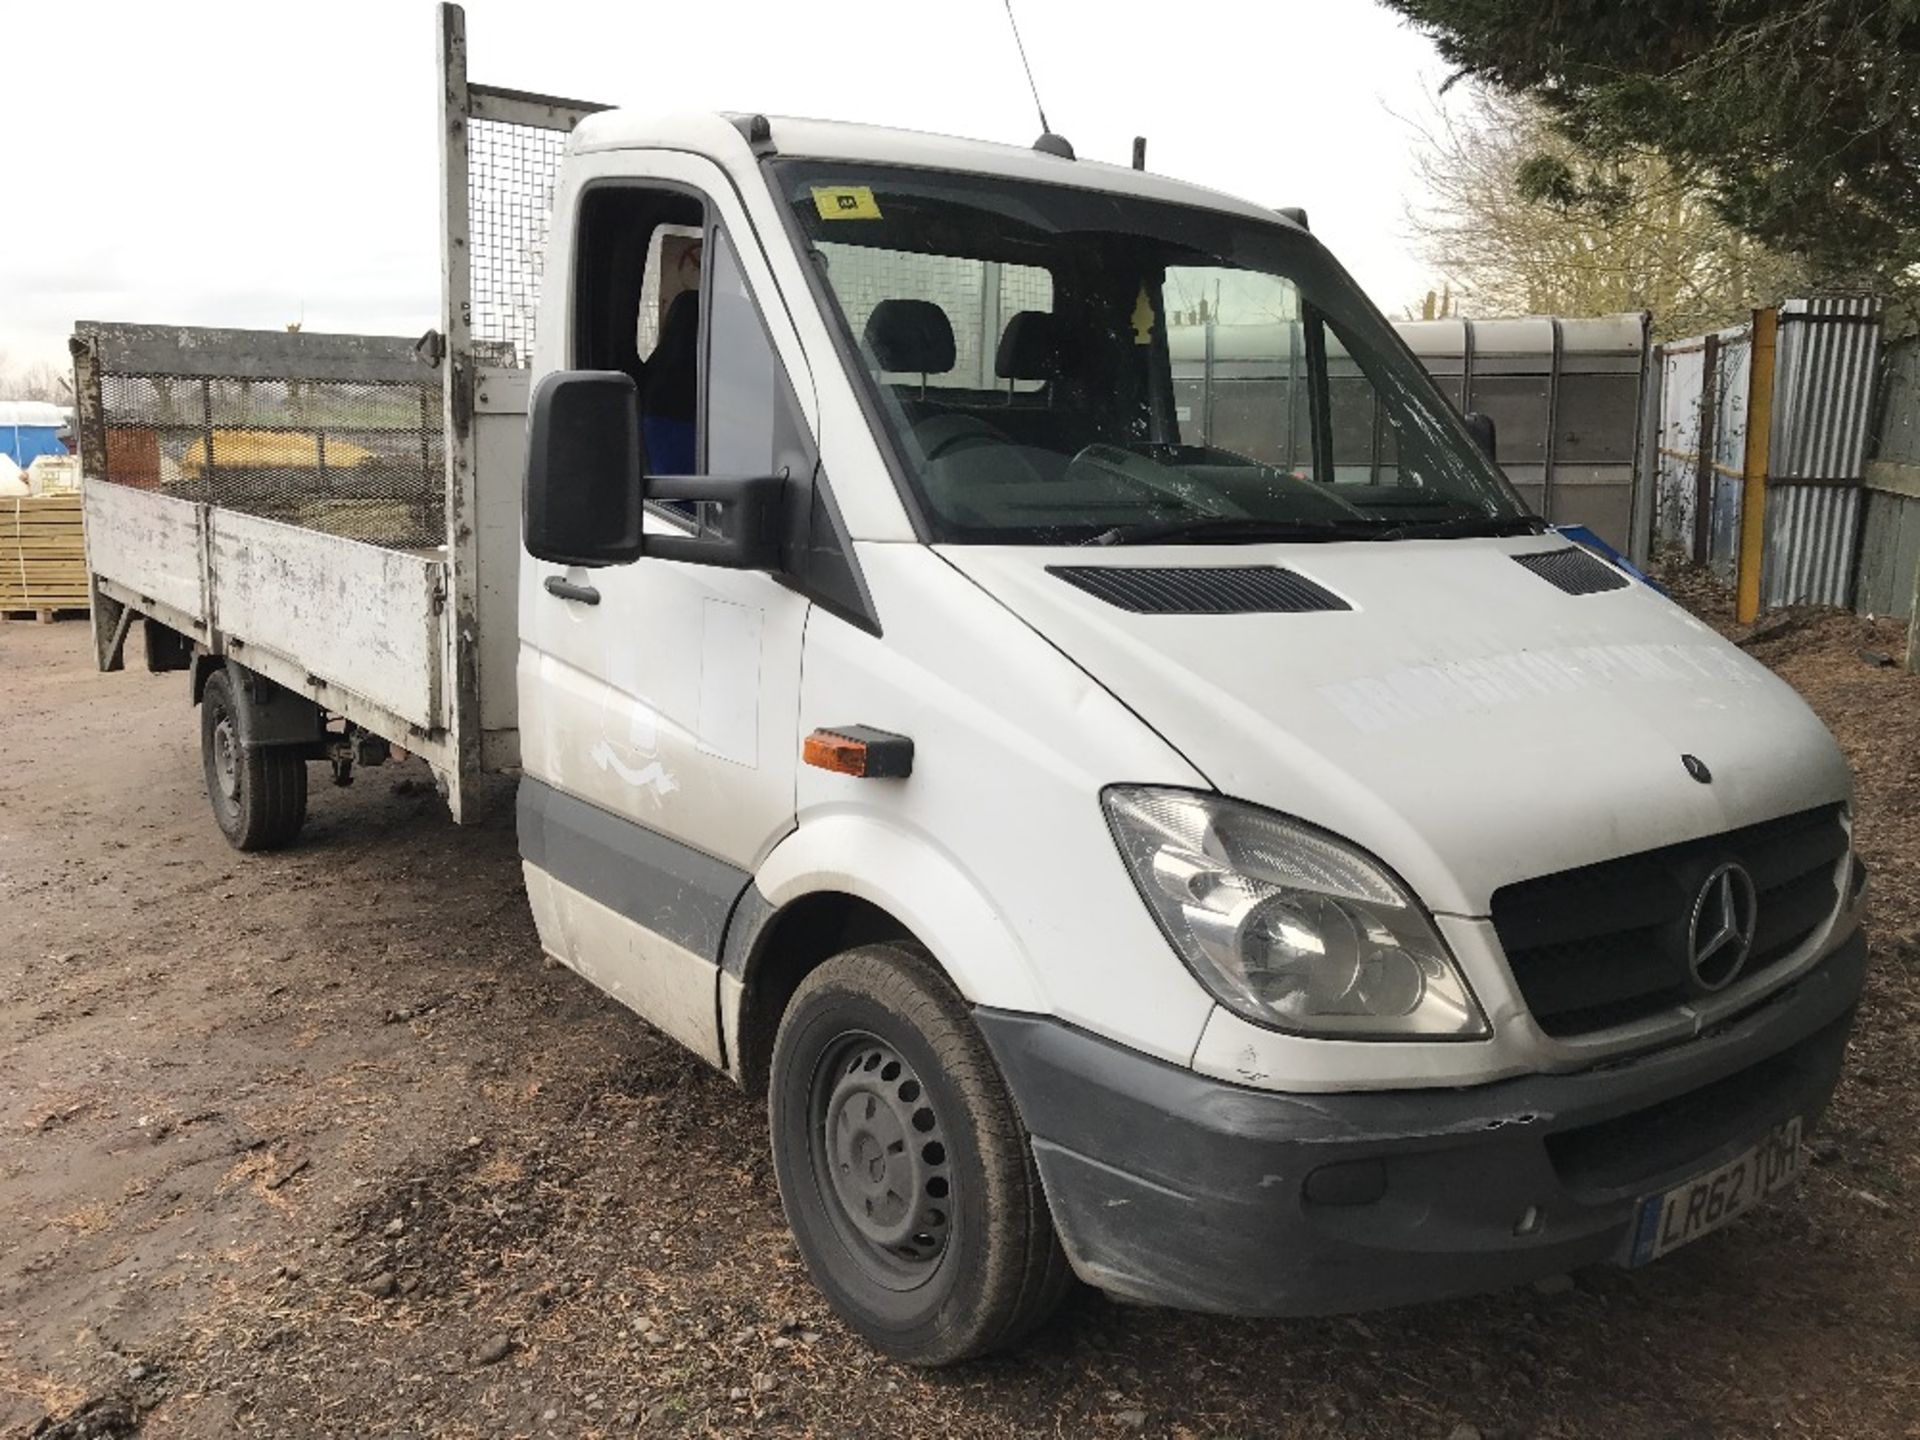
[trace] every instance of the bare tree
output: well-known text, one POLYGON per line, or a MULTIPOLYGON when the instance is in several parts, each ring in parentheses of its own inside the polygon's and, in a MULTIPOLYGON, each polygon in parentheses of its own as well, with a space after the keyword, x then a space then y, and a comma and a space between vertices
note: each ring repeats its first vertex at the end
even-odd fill
POLYGON ((1772 252, 1721 222, 1702 193, 1690 187, 1656 154, 1638 153, 1597 161, 1580 154, 1552 125, 1537 102, 1479 91, 1464 110, 1450 114, 1436 104, 1432 121, 1419 126, 1421 145, 1417 169, 1430 198, 1408 212, 1421 251, 1457 297, 1460 313, 1589 315, 1643 309, 1652 311, 1657 336, 1686 335, 1735 323, 1757 305, 1774 303, 1805 280, 1800 263, 1772 252), (1581 178, 1557 196, 1549 172, 1581 178))
POLYGON ((72 383, 70 373, 45 360, 21 365, 10 364, 6 355, 0 352, 0 400, 23 400, 44 401, 64 405, 72 403, 72 383))

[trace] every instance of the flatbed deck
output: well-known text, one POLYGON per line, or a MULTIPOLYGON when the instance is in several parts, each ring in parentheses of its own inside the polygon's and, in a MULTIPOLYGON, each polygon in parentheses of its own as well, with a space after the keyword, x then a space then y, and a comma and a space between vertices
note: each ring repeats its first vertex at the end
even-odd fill
POLYGON ((517 765, 515 576, 517 521, 517 468, 526 381, 518 370, 485 378, 477 454, 456 504, 445 442, 444 369, 429 350, 405 339, 81 323, 74 344, 85 471, 82 507, 97 653, 105 668, 118 668, 133 619, 144 619, 175 633, 197 654, 241 664, 342 719, 429 761, 458 818, 467 780, 517 765))

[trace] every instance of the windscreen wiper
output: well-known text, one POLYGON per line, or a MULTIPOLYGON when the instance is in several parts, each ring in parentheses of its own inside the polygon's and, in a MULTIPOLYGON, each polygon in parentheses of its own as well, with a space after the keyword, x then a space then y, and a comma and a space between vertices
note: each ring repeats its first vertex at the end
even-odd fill
POLYGON ((1379 522, 1362 519, 1313 519, 1269 520, 1250 517, 1204 516, 1177 521, 1116 526, 1080 543, 1100 546, 1149 544, 1170 541, 1193 541, 1203 543, 1316 542, 1374 538, 1379 532, 1379 522))
POLYGON ((1541 534, 1548 528, 1548 522, 1541 517, 1525 514, 1499 517, 1480 515, 1425 522, 1402 522, 1373 532, 1371 538, 1382 540, 1417 538, 1465 538, 1541 534))

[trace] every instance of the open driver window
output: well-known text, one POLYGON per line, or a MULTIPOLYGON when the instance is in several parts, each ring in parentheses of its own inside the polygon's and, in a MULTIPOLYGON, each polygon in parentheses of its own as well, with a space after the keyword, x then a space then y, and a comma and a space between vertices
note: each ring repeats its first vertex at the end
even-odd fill
POLYGON ((681 191, 632 186, 609 186, 589 190, 583 198, 575 286, 576 315, 574 364, 577 368, 621 371, 632 376, 637 390, 645 468, 653 474, 694 474, 700 470, 701 379, 703 347, 701 305, 705 242, 706 209, 697 197, 681 191))

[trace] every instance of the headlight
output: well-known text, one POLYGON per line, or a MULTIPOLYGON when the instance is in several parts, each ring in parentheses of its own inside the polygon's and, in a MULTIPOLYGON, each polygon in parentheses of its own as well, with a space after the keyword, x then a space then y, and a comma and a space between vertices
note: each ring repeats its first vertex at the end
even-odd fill
POLYGON ((1375 861, 1331 837, 1247 805, 1185 790, 1112 786, 1103 796, 1111 828, 1143 897, 1175 948, 1209 991, 1232 1010, 1258 1023, 1297 1033, 1338 1037, 1473 1037, 1487 1034, 1486 1023, 1447 948, 1419 905, 1375 861))

